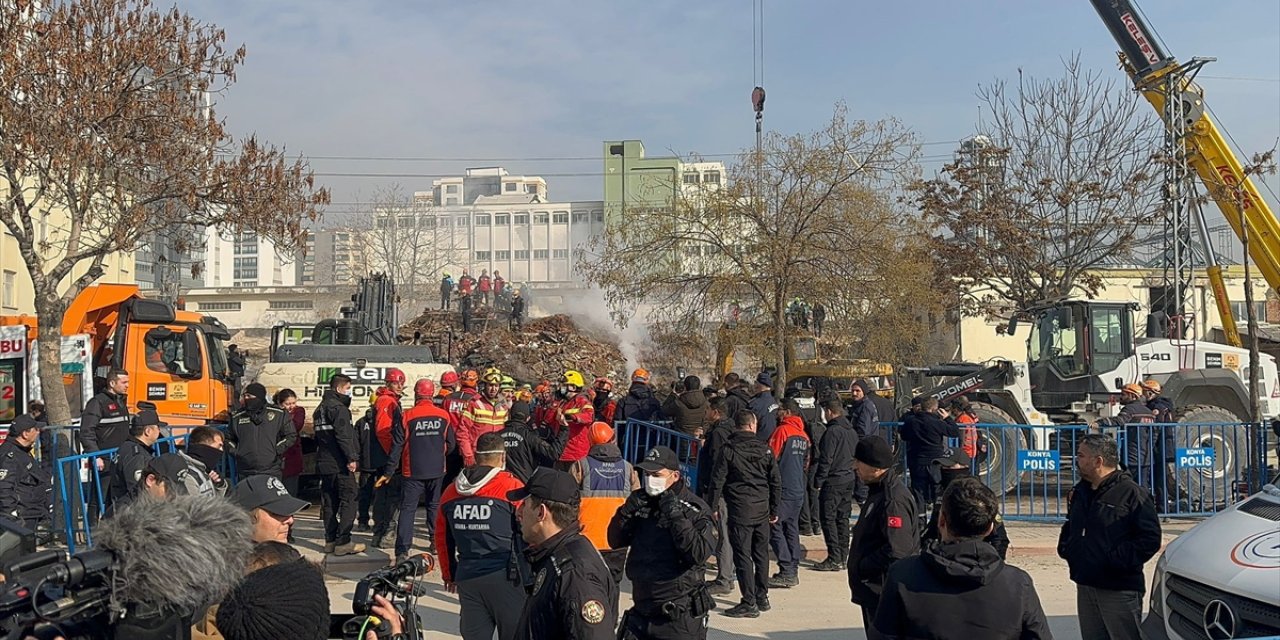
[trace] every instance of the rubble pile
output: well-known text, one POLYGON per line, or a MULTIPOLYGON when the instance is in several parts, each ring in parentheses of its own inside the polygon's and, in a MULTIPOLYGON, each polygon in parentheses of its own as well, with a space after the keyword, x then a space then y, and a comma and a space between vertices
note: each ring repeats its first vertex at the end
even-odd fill
POLYGON ((473 320, 472 332, 464 335, 457 311, 428 310, 400 328, 401 342, 428 342, 443 356, 460 368, 480 368, 495 366, 522 382, 535 382, 540 379, 558 380, 566 369, 579 369, 589 380, 595 376, 609 376, 615 379, 624 374, 625 361, 613 337, 602 333, 583 330, 568 315, 554 315, 525 321, 522 331, 509 331, 506 318, 486 313, 483 307, 473 320))

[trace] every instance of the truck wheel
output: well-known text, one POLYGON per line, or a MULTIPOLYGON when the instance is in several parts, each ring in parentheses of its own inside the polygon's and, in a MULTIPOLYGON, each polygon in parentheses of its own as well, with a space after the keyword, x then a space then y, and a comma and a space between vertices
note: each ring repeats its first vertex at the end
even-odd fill
MULTIPOLYGON (((978 428, 978 452, 975 458, 975 466, 978 476, 985 484, 1000 496, 1014 491, 1021 481, 1021 474, 1018 470, 1017 459, 1017 451, 1028 447, 1028 443, 1024 430, 1019 428, 1006 428, 992 429, 978 428)), ((973 402, 971 406, 980 424, 1003 424, 1014 425, 1018 423, 1007 413, 994 405, 981 402, 973 402)))
POLYGON ((1173 427, 1174 432, 1171 445, 1175 450, 1166 452, 1166 457, 1173 460, 1173 475, 1177 483, 1177 500, 1186 500, 1189 511, 1213 511, 1221 509, 1233 501, 1232 483, 1244 468, 1239 462, 1247 455, 1250 435, 1248 427, 1239 423, 1242 419, 1226 409, 1210 405, 1192 405, 1179 410, 1177 422, 1198 426, 1173 427), (1214 448, 1213 467, 1197 468, 1176 468, 1176 448, 1214 448))

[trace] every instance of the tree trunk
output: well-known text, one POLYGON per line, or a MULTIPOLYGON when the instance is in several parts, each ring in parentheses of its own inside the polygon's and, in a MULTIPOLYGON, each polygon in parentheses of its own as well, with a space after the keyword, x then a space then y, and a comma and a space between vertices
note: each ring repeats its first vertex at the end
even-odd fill
POLYGON ((774 381, 774 393, 776 398, 781 398, 786 385, 787 365, 786 359, 787 343, 786 313, 783 305, 786 299, 784 291, 780 296, 775 296, 775 311, 773 320, 775 337, 775 357, 777 361, 777 371, 774 381))
MULTIPOLYGON (((61 326, 66 304, 56 292, 56 286, 43 281, 42 274, 32 273, 35 292, 35 303, 38 322, 38 361, 40 386, 49 424, 54 425, 71 425, 71 412, 62 376, 60 355, 61 347, 61 326)), ((83 375, 94 375, 91 369, 83 375)))

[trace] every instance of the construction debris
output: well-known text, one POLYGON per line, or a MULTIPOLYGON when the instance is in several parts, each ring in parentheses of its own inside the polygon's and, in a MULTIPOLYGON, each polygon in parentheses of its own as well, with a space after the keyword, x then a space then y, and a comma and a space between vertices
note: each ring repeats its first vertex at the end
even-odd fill
POLYGON ((625 361, 617 345, 615 336, 582 330, 568 315, 554 315, 525 321, 522 330, 509 331, 506 317, 498 317, 482 306, 472 320, 472 333, 462 333, 460 317, 457 311, 428 310, 400 328, 400 342, 430 343, 443 358, 461 368, 483 368, 493 366, 523 382, 535 382, 541 379, 558 380, 566 369, 578 370, 589 380, 595 376, 608 376, 615 379, 624 374, 625 361))

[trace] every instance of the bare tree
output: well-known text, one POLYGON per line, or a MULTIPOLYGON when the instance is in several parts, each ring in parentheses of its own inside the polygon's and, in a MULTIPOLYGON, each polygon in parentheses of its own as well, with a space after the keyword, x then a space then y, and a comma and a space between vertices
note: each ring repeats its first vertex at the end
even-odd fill
POLYGON ((790 135, 770 134, 764 139, 761 153, 747 150, 729 170, 727 183, 720 189, 705 188, 684 194, 670 206, 630 208, 607 228, 581 269, 588 279, 602 287, 617 318, 625 318, 641 300, 654 306, 653 319, 678 326, 695 327, 723 319, 730 304, 757 309, 760 324, 745 331, 753 340, 766 340, 780 369, 777 383, 786 383, 786 345, 791 332, 785 308, 796 295, 826 303, 833 326, 846 318, 851 329, 859 318, 904 307, 902 290, 912 291, 909 279, 928 284, 927 261, 911 254, 902 212, 895 208, 892 188, 915 176, 918 148, 911 133, 894 120, 871 122, 849 119, 845 105, 838 105, 830 121, 814 133, 790 135))
POLYGON ((360 224, 368 230, 360 234, 363 250, 373 269, 387 273, 394 281, 399 298, 417 314, 438 294, 438 283, 442 273, 461 244, 461 237, 451 224, 452 216, 438 211, 431 205, 418 202, 410 195, 406 195, 398 184, 378 189, 368 205, 368 209, 357 216, 360 224))
POLYGON ((216 112, 213 98, 231 86, 245 50, 226 50, 224 32, 175 9, 157 11, 148 0, 57 0, 50 2, 0 1, 0 221, 14 237, 34 285, 38 328, 41 383, 51 420, 59 424, 71 418, 59 372, 60 329, 65 308, 76 295, 102 275, 106 256, 135 250, 150 233, 175 227, 215 225, 254 231, 285 247, 298 244, 303 220, 316 218, 316 206, 328 201, 327 191, 316 187, 307 164, 253 138, 234 141, 216 112), (41 223, 50 219, 67 221, 46 232, 41 223))
POLYGON ((913 185, 913 195, 929 227, 935 229, 930 244, 938 263, 940 284, 959 292, 962 310, 969 314, 1002 316, 1040 301, 1082 293, 1092 298, 1102 287, 1101 277, 1089 271, 1107 261, 1124 261, 1132 255, 1132 244, 1159 215, 1159 171, 1154 171, 1162 129, 1139 103, 1139 96, 1097 72, 1082 69, 1078 57, 1065 61, 1063 77, 1041 80, 1020 75, 1014 87, 998 80, 977 92, 985 113, 992 114, 983 134, 965 142, 955 162, 944 167, 942 176, 913 185))

